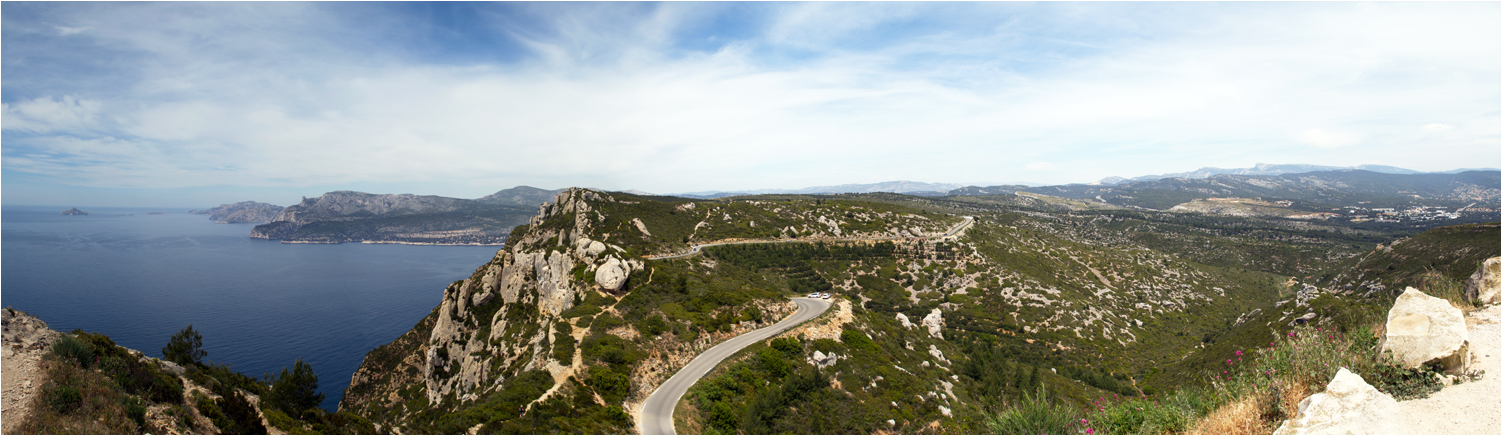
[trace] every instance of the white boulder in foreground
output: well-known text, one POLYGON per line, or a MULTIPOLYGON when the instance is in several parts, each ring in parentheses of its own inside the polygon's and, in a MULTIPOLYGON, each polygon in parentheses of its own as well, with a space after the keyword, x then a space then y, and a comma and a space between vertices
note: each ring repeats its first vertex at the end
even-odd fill
POLYGON ((1479 300, 1486 304, 1496 304, 1503 303, 1503 294, 1500 294, 1500 257, 1493 257, 1485 260, 1480 268, 1471 277, 1467 282, 1464 294, 1467 298, 1479 300))
POLYGON ((1315 394, 1301 401, 1296 417, 1286 422, 1275 431, 1275 435, 1319 434, 1324 435, 1347 434, 1393 434, 1401 428, 1399 403, 1392 397, 1377 390, 1360 377, 1342 367, 1323 392, 1315 394))
POLYGON ((1446 300, 1429 296, 1410 286, 1396 301, 1388 314, 1383 349, 1392 352, 1395 359, 1405 367, 1417 368, 1427 363, 1438 360, 1447 372, 1463 372, 1469 360, 1466 323, 1462 311, 1454 307, 1446 300))

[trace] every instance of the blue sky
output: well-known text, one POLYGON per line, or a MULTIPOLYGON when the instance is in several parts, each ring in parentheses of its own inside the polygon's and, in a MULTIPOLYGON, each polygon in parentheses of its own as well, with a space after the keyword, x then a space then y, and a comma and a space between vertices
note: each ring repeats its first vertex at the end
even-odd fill
POLYGON ((1426 171, 1499 166, 1503 63, 1498 3, 276 3, 3 3, 3 144, 0 148, 3 201, 10 204, 201 207, 247 199, 285 205, 335 189, 473 198, 518 185, 674 192, 798 187, 903 180, 960 183, 1067 183, 1261 163, 1384 164, 1426 171))

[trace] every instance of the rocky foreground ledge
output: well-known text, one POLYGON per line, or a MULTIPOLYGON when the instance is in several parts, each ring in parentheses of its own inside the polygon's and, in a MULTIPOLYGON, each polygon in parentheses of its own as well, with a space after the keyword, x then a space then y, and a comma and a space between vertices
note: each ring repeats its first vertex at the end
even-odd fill
POLYGON ((1456 434, 1503 435, 1503 379, 1499 378, 1503 360, 1503 307, 1499 306, 1499 258, 1495 257, 1486 261, 1468 284, 1466 295, 1488 305, 1465 314, 1445 300, 1429 296, 1411 287, 1397 299, 1388 314, 1382 348, 1408 368, 1440 364, 1445 370, 1445 387, 1427 398, 1398 402, 1390 395, 1380 392, 1357 375, 1342 368, 1323 392, 1312 395, 1300 403, 1297 415, 1275 430, 1275 435, 1316 434, 1388 434, 1399 433, 1413 435, 1456 434), (1482 379, 1457 385, 1452 382, 1480 374, 1482 379))

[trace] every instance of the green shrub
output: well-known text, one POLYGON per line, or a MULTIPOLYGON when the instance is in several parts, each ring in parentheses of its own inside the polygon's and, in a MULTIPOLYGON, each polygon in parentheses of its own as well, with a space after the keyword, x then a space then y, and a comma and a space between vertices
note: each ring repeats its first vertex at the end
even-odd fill
POLYGON ((70 361, 77 366, 87 369, 95 362, 94 347, 88 343, 80 340, 72 336, 64 336, 52 344, 52 352, 66 361, 70 361))
POLYGON ((645 318, 638 322, 635 326, 638 331, 648 338, 652 338, 670 329, 666 322, 661 316, 654 315, 645 318))
POLYGON ((1036 396, 1025 394, 1024 399, 1014 407, 989 418, 986 423, 987 430, 994 434, 1023 435, 1044 434, 1079 434, 1083 424, 1075 411, 1068 407, 1050 402, 1048 393, 1041 387, 1036 396))
POLYGON ((580 317, 580 318, 575 325, 582 328, 589 327, 594 320, 595 317, 590 315, 580 317))
POLYGON ((44 402, 50 409, 60 414, 67 414, 79 408, 82 403, 82 396, 78 389, 71 386, 54 384, 44 390, 44 402))
POLYGON ((600 395, 607 405, 619 405, 630 392, 631 386, 630 380, 626 375, 618 373, 608 367, 599 366, 590 368, 589 376, 587 383, 600 395))
POLYGON ((841 341, 853 350, 864 350, 872 352, 880 352, 879 346, 875 343, 865 334, 859 331, 846 329, 841 332, 841 341))
POLYGON ((565 365, 572 363, 576 348, 576 340, 571 336, 572 328, 567 322, 559 321, 555 326, 553 357, 556 361, 565 365))
POLYGON ((146 409, 138 398, 128 397, 122 397, 121 404, 122 409, 128 418, 135 422, 138 427, 145 427, 145 417, 146 409))

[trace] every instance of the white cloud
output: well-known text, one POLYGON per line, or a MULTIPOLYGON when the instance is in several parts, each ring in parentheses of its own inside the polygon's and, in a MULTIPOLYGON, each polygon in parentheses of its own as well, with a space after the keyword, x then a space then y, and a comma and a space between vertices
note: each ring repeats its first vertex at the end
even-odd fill
POLYGON ((0 129, 8 131, 18 131, 32 133, 45 133, 59 131, 74 132, 93 129, 101 106, 99 101, 82 99, 69 95, 59 99, 49 96, 21 100, 13 104, 0 104, 0 129))
POLYGON ((1435 123, 1431 123, 1423 126, 1423 130, 1431 132, 1443 132, 1453 130, 1454 126, 1447 124, 1435 123))
POLYGON ((209 4, 159 4, 117 9, 133 16, 162 15, 156 27, 124 26, 103 18, 62 22, 90 30, 77 36, 130 55, 118 77, 140 77, 110 94, 64 93, 19 98, 4 106, 4 131, 50 135, 46 141, 6 137, 5 168, 51 175, 79 183, 163 187, 222 183, 309 185, 369 181, 505 181, 549 187, 588 185, 659 192, 823 185, 876 180, 1007 180, 997 164, 1020 161, 1060 183, 1259 162, 1344 165, 1342 147, 1356 144, 1399 165, 1415 154, 1413 118, 1448 120, 1468 127, 1427 144, 1429 159, 1463 163, 1498 159, 1499 61, 1496 16, 1473 12, 1495 6, 1384 4, 1247 4, 1151 8, 1117 5, 979 5, 969 15, 993 17, 1004 26, 921 32, 919 37, 882 42, 883 29, 926 17, 930 7, 910 4, 769 4, 771 19, 750 36, 709 53, 684 53, 673 44, 687 20, 704 19, 706 5, 668 5, 640 20, 618 19, 630 6, 537 5, 544 30, 525 34, 522 61, 439 63, 359 50, 317 39, 325 34, 360 34, 326 26, 340 21, 318 5, 240 5, 232 16, 209 4), (1076 29, 1111 29, 1124 34, 1078 35, 1076 29), (82 155, 110 165, 68 165, 82 155), (1042 34, 1049 25, 1071 30, 1042 34), (100 135, 119 140, 87 143, 100 135))
POLYGON ((76 27, 54 26, 58 34, 63 36, 77 34, 87 30, 87 28, 80 27, 76 27))

